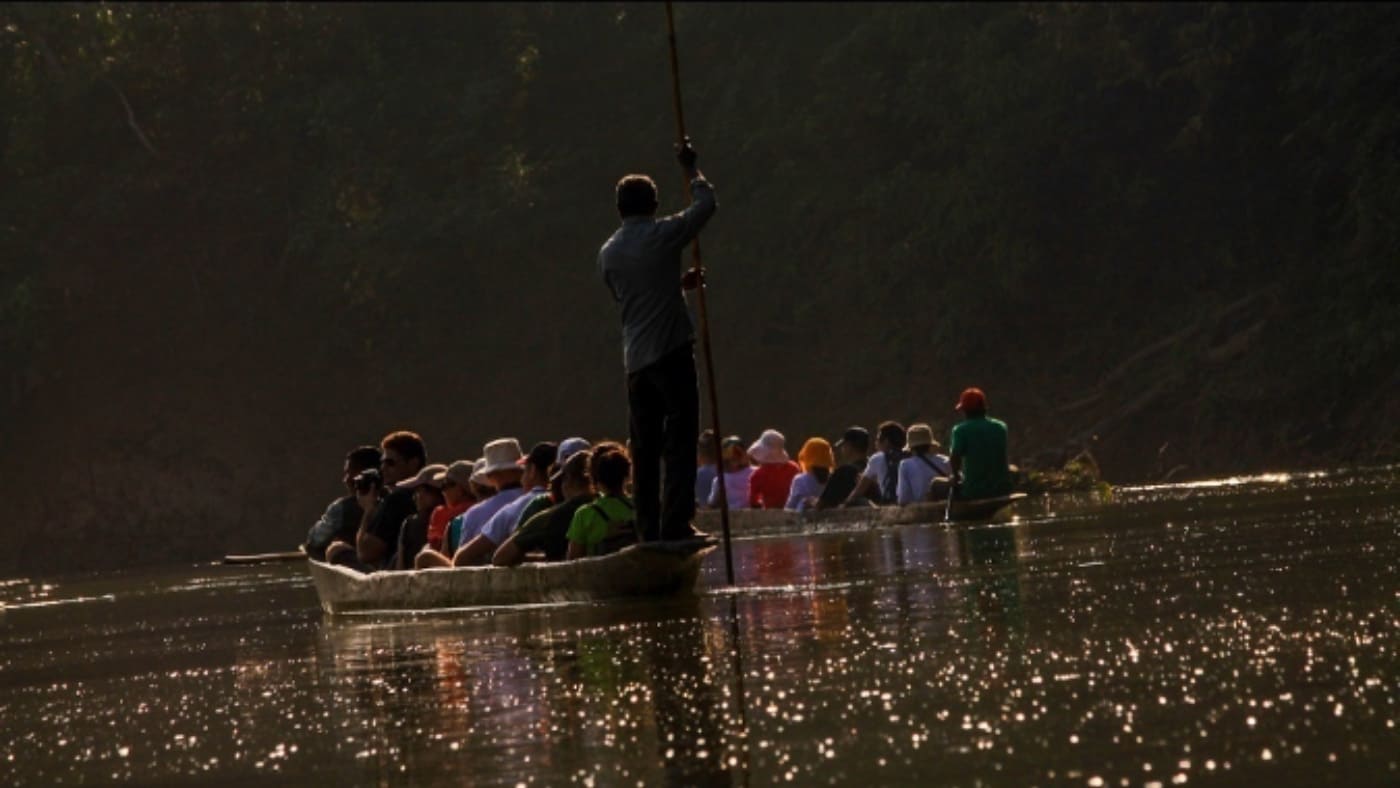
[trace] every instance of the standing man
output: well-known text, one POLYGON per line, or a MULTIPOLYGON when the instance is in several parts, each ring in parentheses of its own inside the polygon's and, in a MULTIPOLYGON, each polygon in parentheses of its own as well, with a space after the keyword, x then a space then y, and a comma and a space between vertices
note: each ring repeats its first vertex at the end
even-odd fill
POLYGON ((694 330, 682 291, 703 285, 703 270, 693 268, 682 273, 682 253, 717 209, 714 190, 697 169, 697 154, 687 139, 677 156, 689 179, 693 203, 682 212, 656 219, 658 201, 656 183, 646 175, 625 175, 617 184, 615 198, 622 225, 600 249, 598 260, 601 276, 621 308, 629 406, 629 425, 637 522, 644 540, 682 538, 694 532, 691 525, 695 510, 696 448, 699 426, 699 397, 693 350, 694 330), (665 465, 665 488, 662 492, 662 460, 665 465))
POLYGON ((959 499, 971 500, 1000 497, 1011 493, 1013 486, 1007 462, 1007 427, 1005 423, 987 416, 986 397, 980 388, 968 388, 962 392, 955 409, 963 413, 964 421, 955 426, 951 431, 950 449, 954 496, 959 499))

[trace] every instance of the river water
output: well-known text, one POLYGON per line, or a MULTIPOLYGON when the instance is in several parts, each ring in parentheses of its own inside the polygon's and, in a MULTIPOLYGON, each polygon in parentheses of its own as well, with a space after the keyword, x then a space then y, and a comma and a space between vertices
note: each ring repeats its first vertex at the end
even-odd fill
POLYGON ((1111 502, 1059 498, 1024 501, 1009 522, 978 526, 856 527, 735 541, 738 590, 725 590, 721 554, 710 555, 696 595, 683 599, 389 616, 325 617, 301 566, 187 567, 41 582, 17 579, 0 583, 0 775, 13 785, 127 782, 143 784, 766 785, 1075 785, 1098 786, 1399 784, 1400 466, 1118 490, 1111 502))

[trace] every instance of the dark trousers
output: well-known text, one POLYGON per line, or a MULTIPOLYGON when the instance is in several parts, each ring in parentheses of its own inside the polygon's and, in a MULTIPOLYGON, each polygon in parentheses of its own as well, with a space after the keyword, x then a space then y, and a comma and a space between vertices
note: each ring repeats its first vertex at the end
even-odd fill
POLYGON ((692 533, 690 525, 695 513, 696 452, 699 428, 698 386, 692 346, 687 344, 652 364, 628 375, 629 414, 634 495, 638 527, 645 541, 682 538, 692 533), (664 460, 665 469, 663 486, 661 465, 664 460))

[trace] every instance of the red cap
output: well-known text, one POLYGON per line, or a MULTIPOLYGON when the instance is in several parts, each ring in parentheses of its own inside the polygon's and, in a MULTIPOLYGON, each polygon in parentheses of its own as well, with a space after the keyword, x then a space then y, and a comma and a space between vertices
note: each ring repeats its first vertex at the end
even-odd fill
POLYGON ((962 411, 985 409, 986 405, 986 399, 984 394, 981 389, 973 387, 964 390, 961 395, 954 409, 962 411))

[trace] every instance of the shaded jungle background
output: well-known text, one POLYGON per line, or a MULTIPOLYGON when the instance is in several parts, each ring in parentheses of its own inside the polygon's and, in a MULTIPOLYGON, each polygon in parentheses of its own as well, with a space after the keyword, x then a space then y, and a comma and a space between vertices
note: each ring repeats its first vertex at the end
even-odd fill
MULTIPOLYGON (((421 431, 435 460, 473 457, 490 437, 626 436, 618 315, 595 273, 595 250, 616 225, 611 186, 626 171, 654 172, 668 208, 682 205, 661 5, 59 5, 0 5, 0 490, 6 503, 4 573, 214 558, 226 551, 290 549, 334 494, 344 451, 399 426, 421 431)), ((748 438, 773 425, 794 441, 888 418, 929 421, 945 436, 959 389, 979 383, 1013 429, 1013 455, 1050 466, 1089 446, 1111 482, 1391 459, 1400 455, 1400 102, 1400 9, 1393 5, 734 5, 676 8, 689 122, 722 208, 705 236, 720 390, 727 428, 748 438)))

